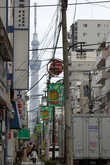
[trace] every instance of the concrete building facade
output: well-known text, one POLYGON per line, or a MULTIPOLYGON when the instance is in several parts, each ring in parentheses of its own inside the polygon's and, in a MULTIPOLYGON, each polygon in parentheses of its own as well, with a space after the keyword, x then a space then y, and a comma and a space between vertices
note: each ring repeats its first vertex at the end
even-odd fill
MULTIPOLYGON (((75 23, 71 25, 70 30, 70 44, 73 44, 79 42, 85 42, 87 44, 95 44, 101 42, 105 40, 107 36, 110 31, 110 20, 93 20, 95 19, 91 20, 85 19, 80 20, 80 19, 75 22, 75 23)), ((97 49, 99 45, 91 45, 93 46, 88 46, 87 49, 92 49, 90 50, 97 49)))
POLYGON ((88 90, 89 80, 89 72, 93 70, 95 68, 96 58, 96 51, 91 52, 87 52, 84 57, 81 57, 77 56, 77 52, 73 51, 75 52, 71 52, 69 60, 69 78, 70 84, 71 102, 71 106, 73 113, 87 113, 89 111, 88 106, 88 94, 86 94, 86 90, 88 90))
MULTIPOLYGON (((103 113, 110 114, 110 100, 109 102, 110 94, 110 67, 109 69, 110 63, 110 48, 109 44, 107 44, 105 43, 104 45, 99 47, 99 49, 97 53, 97 58, 96 65, 97 69, 96 80, 96 84, 101 86, 98 88, 100 89, 100 93, 97 93, 98 94, 97 97, 96 102, 97 100, 97 105, 95 109, 96 112, 99 113, 103 113)), ((109 34, 106 40, 108 43, 110 40, 110 36, 109 34)), ((96 93, 96 91, 94 92, 96 93)))

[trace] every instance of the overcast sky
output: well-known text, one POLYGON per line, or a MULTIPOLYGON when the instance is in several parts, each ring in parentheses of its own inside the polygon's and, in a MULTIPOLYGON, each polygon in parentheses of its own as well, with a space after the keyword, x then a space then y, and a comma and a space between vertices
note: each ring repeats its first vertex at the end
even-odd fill
MULTIPOLYGON (((77 5, 76 7, 76 11, 75 20, 80 19, 110 19, 110 3, 100 3, 102 4, 97 4, 81 5, 77 5)), ((48 29, 49 24, 53 23, 51 21, 51 20, 54 13, 55 13, 56 7, 38 7, 37 10, 37 30, 39 42, 41 42, 44 36, 44 35, 48 29)), ((73 22, 74 14, 75 10, 75 6, 73 5, 69 6, 68 5, 67 16, 67 27, 69 32, 70 26, 73 22)), ((58 0, 30 0, 32 5, 36 2, 39 5, 46 5, 57 4, 58 0)), ((32 36, 34 28, 34 9, 35 8, 31 7, 30 14, 31 12, 30 23, 30 40, 32 40, 32 36)), ((98 1, 104 1, 102 0, 77 0, 78 3, 98 1)), ((44 55, 41 57, 45 59, 46 56, 47 59, 47 55, 51 54, 51 51, 47 51, 45 54, 45 56, 44 55)), ((77 1, 75 0, 68 0, 68 3, 74 3, 77 1)), ((41 70, 41 73, 45 74, 44 73, 45 68, 44 66, 44 70, 41 70)), ((56 53, 60 55, 61 55, 61 51, 60 51, 56 53)), ((49 40, 49 36, 44 40, 49 40)), ((43 62, 42 65, 43 66, 46 62, 43 62)), ((43 82, 44 81, 40 82, 43 83, 43 82)), ((61 42, 60 43, 61 45, 61 42)))
MULTIPOLYGON (((77 5, 76 10, 76 20, 79 19, 110 19, 110 3, 100 3, 102 4, 97 4, 81 5, 77 5)), ((51 17, 55 11, 56 9, 56 7, 38 7, 37 10, 37 22, 39 37, 40 40, 43 36, 42 36, 48 26, 49 22, 50 24, 51 17)), ((70 26, 73 22, 74 12, 75 11, 75 7, 74 5, 72 6, 68 6, 67 15, 67 19, 68 31, 70 26)), ((58 0, 31 0, 31 5, 35 4, 34 3, 35 1, 38 5, 53 4, 57 4, 58 0)), ((98 1, 104 1, 102 0, 77 0, 78 3, 98 1)), ((33 23, 33 8, 31 8, 31 16, 32 14, 31 21, 31 26, 33 23)), ((74 3, 77 1, 75 0, 68 0, 68 3, 74 3)))

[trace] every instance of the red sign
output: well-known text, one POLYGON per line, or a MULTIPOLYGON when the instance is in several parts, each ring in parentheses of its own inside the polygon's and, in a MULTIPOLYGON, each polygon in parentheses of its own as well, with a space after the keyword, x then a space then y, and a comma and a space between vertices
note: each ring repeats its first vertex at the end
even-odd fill
POLYGON ((18 110, 20 117, 21 118, 23 118, 23 110, 24 112, 23 107, 24 109, 23 100, 20 98, 16 100, 16 102, 18 110))
POLYGON ((53 60, 49 62, 47 68, 48 66, 48 73, 52 75, 58 75, 62 73, 63 69, 63 62, 61 60, 57 59, 53 59, 53 60))
POLYGON ((57 90, 55 91, 50 91, 48 92, 48 96, 50 100, 54 100, 58 99, 59 96, 57 90))
POLYGON ((8 139, 11 139, 11 133, 9 131, 8 135, 8 139))

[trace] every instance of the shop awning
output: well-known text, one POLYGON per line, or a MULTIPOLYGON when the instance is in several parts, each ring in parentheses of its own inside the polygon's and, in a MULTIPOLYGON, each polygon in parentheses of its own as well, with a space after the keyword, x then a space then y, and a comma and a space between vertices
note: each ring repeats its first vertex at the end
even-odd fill
POLYGON ((14 109, 14 118, 10 120, 10 129, 21 129, 22 127, 20 118, 17 106, 15 101, 12 101, 12 105, 14 109))

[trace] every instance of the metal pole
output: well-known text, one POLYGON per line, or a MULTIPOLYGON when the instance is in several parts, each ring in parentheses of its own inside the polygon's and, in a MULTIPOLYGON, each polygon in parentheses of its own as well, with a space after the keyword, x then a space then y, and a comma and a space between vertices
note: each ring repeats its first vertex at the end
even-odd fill
POLYGON ((65 150, 66 155, 65 153, 66 159, 66 165, 73 165, 72 152, 72 130, 71 125, 72 127, 71 117, 72 115, 70 103, 70 99, 69 82, 68 65, 68 58, 67 41, 67 34, 66 17, 67 1, 68 0, 62 0, 62 35, 63 49, 63 53, 64 69, 64 97, 65 101, 64 105, 65 115, 65 141, 66 139, 65 143, 66 151, 65 150))
POLYGON ((53 125, 52 138, 52 160, 55 160, 55 107, 53 107, 53 125))

